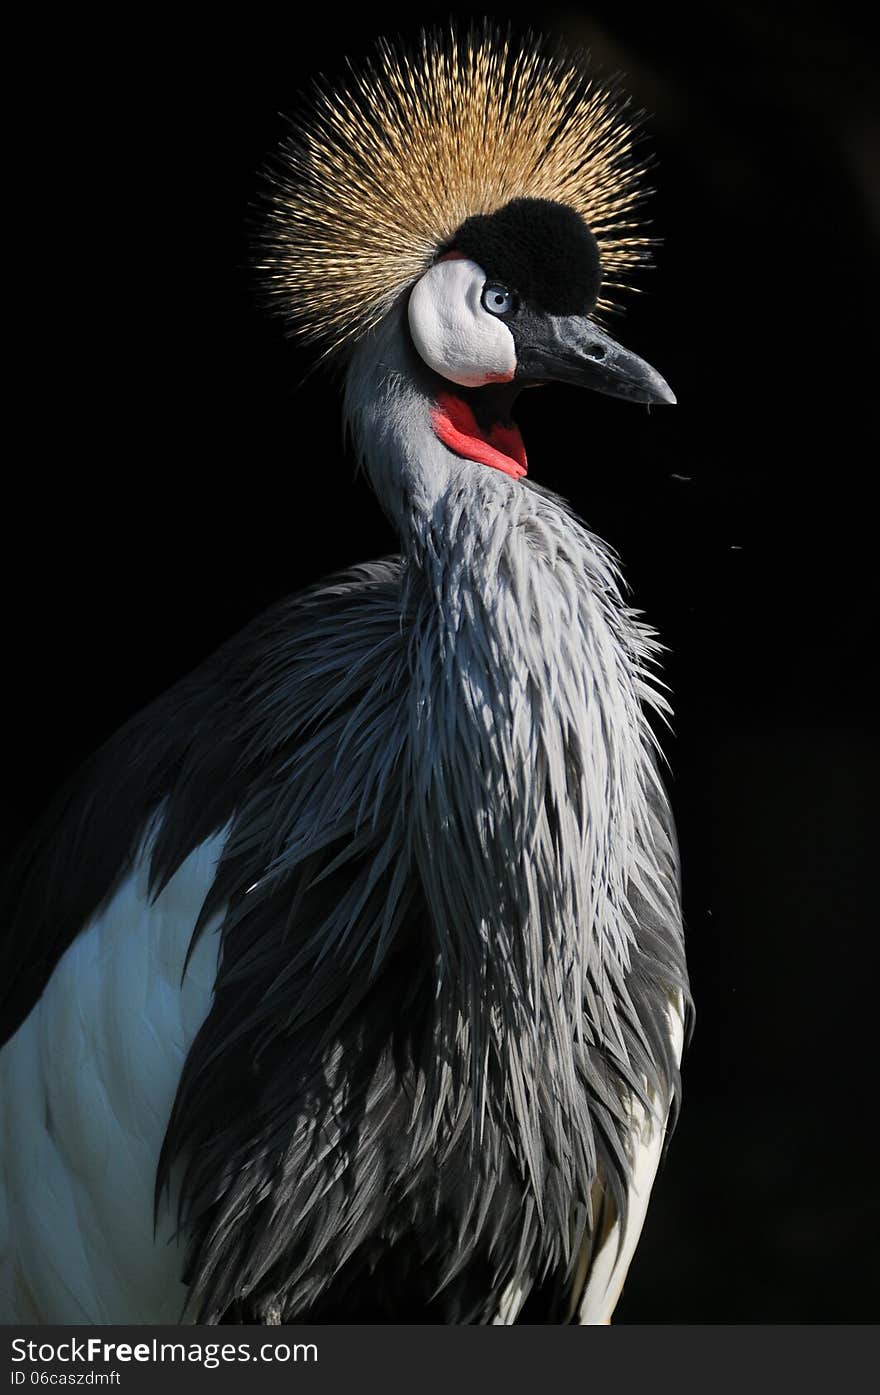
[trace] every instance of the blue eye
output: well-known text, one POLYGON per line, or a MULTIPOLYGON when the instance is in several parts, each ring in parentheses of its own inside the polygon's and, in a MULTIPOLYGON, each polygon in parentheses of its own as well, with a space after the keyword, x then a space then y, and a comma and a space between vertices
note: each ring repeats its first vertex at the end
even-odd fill
POLYGON ((485 286, 482 293, 481 301, 484 308, 494 315, 504 315, 511 310, 513 303, 513 296, 506 288, 500 285, 490 283, 485 286))

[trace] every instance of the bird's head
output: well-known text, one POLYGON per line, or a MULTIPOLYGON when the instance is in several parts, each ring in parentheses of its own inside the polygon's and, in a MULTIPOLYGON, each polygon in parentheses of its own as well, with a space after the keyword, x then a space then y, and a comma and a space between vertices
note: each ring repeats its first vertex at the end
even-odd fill
POLYGON ((526 472, 525 455, 518 431, 509 421, 513 398, 523 388, 555 380, 578 385, 637 403, 671 403, 676 400, 663 378, 647 363, 618 343, 591 318, 602 285, 598 243, 584 219, 573 208, 550 200, 515 199, 493 214, 472 216, 464 222, 431 268, 417 281, 408 300, 408 325, 414 348, 435 377, 431 415, 436 436, 455 453, 520 479, 526 472))
POLYGON ((650 245, 632 217, 644 195, 644 167, 620 97, 598 86, 579 61, 530 43, 518 47, 488 26, 460 40, 455 33, 425 35, 415 51, 380 45, 378 55, 349 83, 313 93, 311 112, 286 142, 271 173, 267 227, 260 261, 273 299, 299 333, 324 345, 325 354, 347 357, 347 414, 378 492, 390 511, 429 505, 465 471, 487 466, 516 483, 527 473, 525 448, 510 411, 519 390, 556 379, 637 403, 674 403, 674 395, 657 371, 610 336, 601 322, 635 267, 646 261, 650 245))

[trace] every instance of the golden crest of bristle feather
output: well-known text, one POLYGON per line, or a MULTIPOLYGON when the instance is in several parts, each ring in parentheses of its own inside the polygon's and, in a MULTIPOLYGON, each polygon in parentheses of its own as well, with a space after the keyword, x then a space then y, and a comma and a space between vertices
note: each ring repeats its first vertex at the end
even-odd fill
POLYGON ((626 119, 617 97, 597 84, 579 62, 529 39, 521 45, 488 26, 469 35, 425 33, 413 50, 380 42, 376 56, 337 87, 315 86, 305 123, 286 139, 271 175, 259 266, 271 299, 295 331, 331 352, 373 326, 424 271, 468 216, 495 211, 517 197, 555 200, 573 207, 587 221, 599 245, 602 276, 598 313, 612 309, 633 268, 647 260, 650 243, 633 217, 644 195, 645 163, 634 150, 636 124, 626 119))

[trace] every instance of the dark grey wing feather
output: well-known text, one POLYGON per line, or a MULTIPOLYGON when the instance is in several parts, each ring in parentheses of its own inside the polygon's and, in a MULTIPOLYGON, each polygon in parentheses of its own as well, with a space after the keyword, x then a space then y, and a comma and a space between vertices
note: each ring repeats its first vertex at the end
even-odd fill
MULTIPOLYGON (((154 855, 154 878, 163 884, 192 849, 228 823, 245 794, 284 743, 284 675, 305 635, 341 611, 354 617, 378 593, 395 593, 400 566, 393 560, 360 567, 279 603, 116 733, 75 774, 5 866, 0 886, 0 1043, 7 1040, 30 1011, 65 949, 129 872, 150 815, 165 803, 171 812, 154 855), (269 714, 248 707, 262 683, 269 714)), ((303 703, 293 708, 301 716, 303 703)))

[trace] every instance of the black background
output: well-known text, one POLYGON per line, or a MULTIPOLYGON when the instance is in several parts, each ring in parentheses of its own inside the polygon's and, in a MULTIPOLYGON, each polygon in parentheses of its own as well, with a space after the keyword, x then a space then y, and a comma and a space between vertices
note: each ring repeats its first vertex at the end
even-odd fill
MULTIPOLYGON (((868 863, 869 776, 876 713, 875 530, 878 192, 875 58, 853 8, 719 3, 704 8, 601 0, 589 6, 511 15, 589 45, 606 70, 622 69, 637 106, 647 107, 658 191, 649 209, 663 247, 616 334, 660 369, 678 393, 678 408, 648 412, 560 387, 527 396, 518 412, 534 478, 560 491, 621 554, 636 601, 663 633, 676 717, 667 745, 681 842, 697 1030, 686 1064, 686 1105, 617 1317, 621 1322, 859 1322, 876 1318, 876 919, 868 863)), ((339 566, 394 550, 394 539, 342 447, 336 387, 309 362, 256 307, 247 272, 246 218, 261 166, 308 76, 361 54, 372 38, 448 12, 380 7, 353 17, 330 3, 305 15, 291 6, 168 14, 135 9, 30 35, 13 52, 25 80, 21 123, 13 132, 10 280, 28 296, 5 485, 6 734, 4 839, 14 840, 89 749, 272 600, 339 566)))

